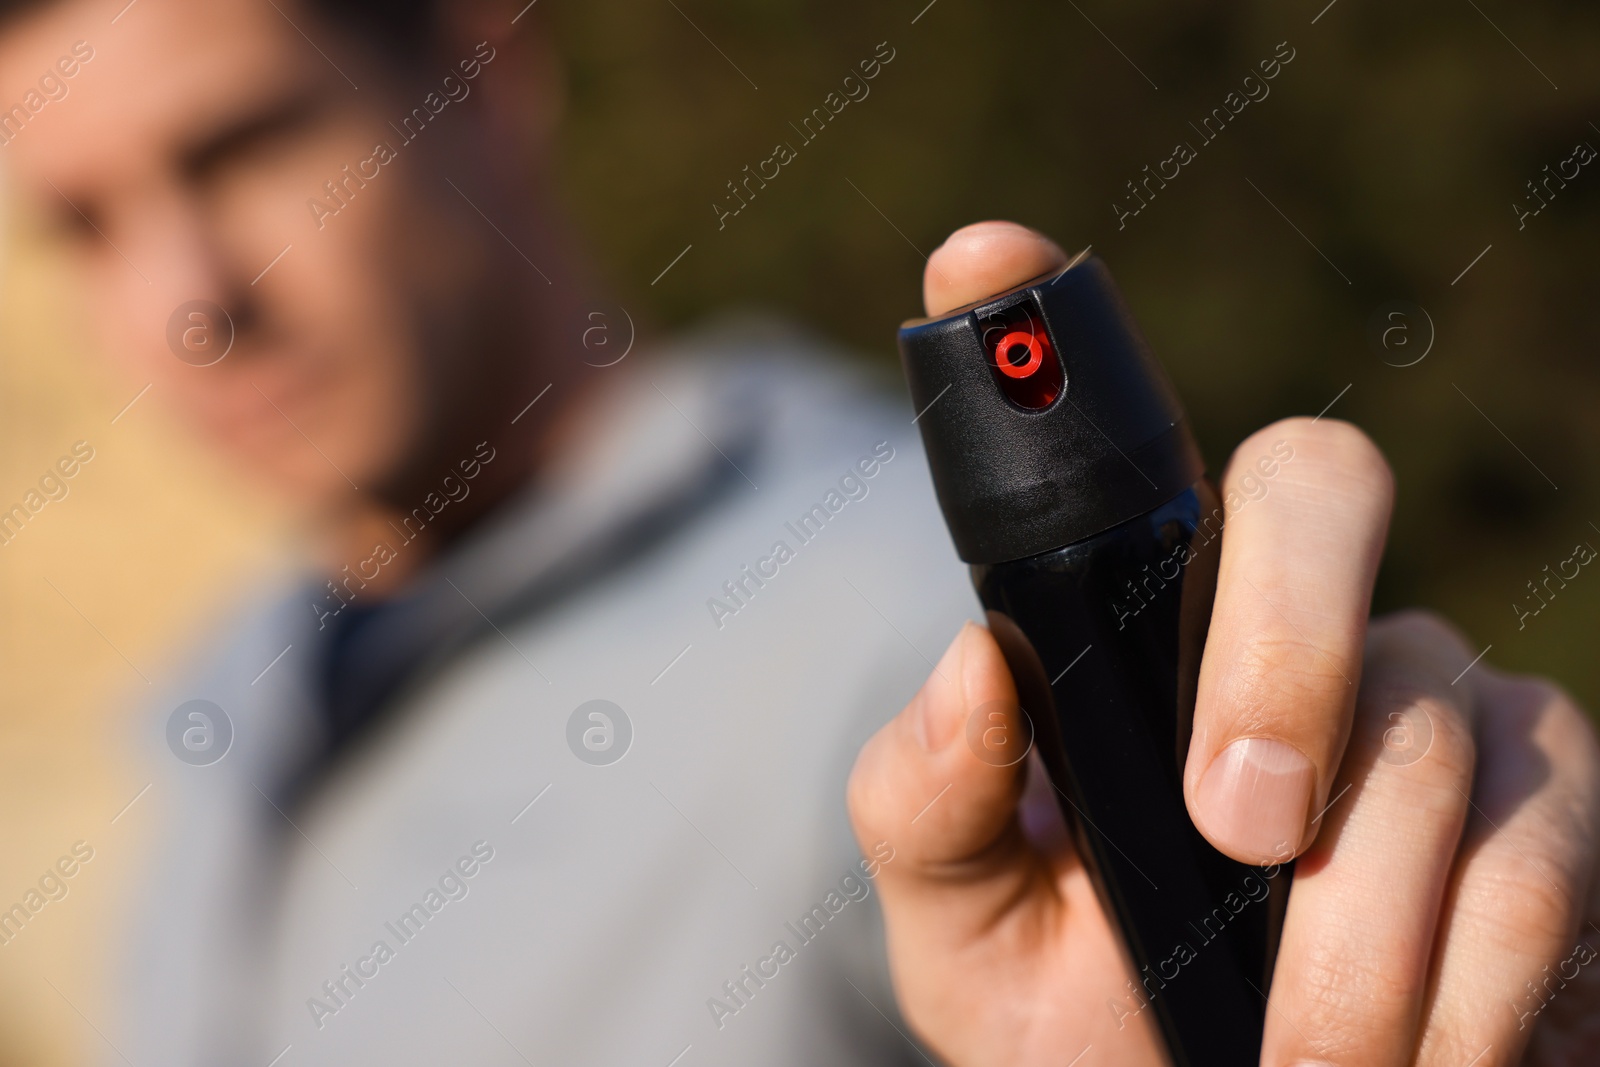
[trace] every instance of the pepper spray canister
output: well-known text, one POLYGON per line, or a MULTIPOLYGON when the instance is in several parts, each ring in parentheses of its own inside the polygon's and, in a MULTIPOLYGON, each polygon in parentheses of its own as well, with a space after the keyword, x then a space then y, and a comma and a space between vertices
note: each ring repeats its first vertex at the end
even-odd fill
MULTIPOLYGON (((1134 973, 1133 987, 1106 990, 1118 1016, 1152 1013, 1176 1067, 1255 1067, 1259 1060, 1267 994, 1297 842, 1284 843, 1282 864, 1261 868, 1233 861, 1205 841, 1187 813, 1181 783, 1191 729, 1199 667, 1214 598, 1223 512, 1174 391, 1101 262, 1093 257, 1002 294, 941 316, 904 323, 898 341, 940 505, 1017 685, 1024 718, 1106 910, 1121 932, 1134 973)), ((989 734, 979 726, 967 733, 978 752, 989 734)))

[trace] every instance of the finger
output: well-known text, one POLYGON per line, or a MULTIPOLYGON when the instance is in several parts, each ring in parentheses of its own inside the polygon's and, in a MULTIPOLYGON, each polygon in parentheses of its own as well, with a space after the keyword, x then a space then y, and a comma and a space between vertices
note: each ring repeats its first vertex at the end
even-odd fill
POLYGON ((1587 718, 1562 692, 1540 681, 1502 676, 1479 665, 1472 672, 1481 708, 1480 761, 1460 857, 1448 895, 1426 1002, 1418 1063, 1427 1067, 1476 1061, 1475 1067, 1502 1067, 1523 1062, 1523 1050, 1532 1035, 1529 1065, 1595 1063, 1595 1006, 1600 998, 1600 933, 1590 901, 1600 820, 1600 756, 1587 718))
POLYGON ((972 1023, 989 1009, 972 1001, 970 986, 952 975, 952 961, 965 960, 963 972, 987 955, 985 944, 1017 903, 1040 895, 1045 879, 1039 877, 1041 863, 1029 845, 1016 817, 1028 761, 1020 758, 980 760, 966 740, 967 725, 975 713, 987 729, 991 711, 999 713, 998 728, 1015 727, 1018 705, 1013 683, 991 633, 969 622, 963 627, 923 687, 903 711, 868 741, 859 755, 847 788, 850 816, 863 853, 893 856, 876 875, 884 914, 888 953, 898 999, 913 1029, 954 1063, 981 1026, 972 1023))
POLYGON ((851 775, 848 797, 852 823, 864 852, 885 841, 896 856, 878 875, 886 913, 938 919, 931 928, 942 941, 958 943, 982 928, 1011 900, 1035 859, 1016 818, 1026 767, 1025 748, 1013 758, 980 759, 966 740, 968 722, 977 714, 984 728, 1006 731, 1019 740, 1029 735, 1018 727, 1019 708, 1013 683, 996 643, 987 630, 968 622, 951 644, 932 675, 906 708, 864 745, 851 775))
POLYGON ((868 742, 858 759, 849 784, 849 810, 863 852, 894 857, 877 871, 896 996, 910 1024, 928 1046, 949 1063, 1028 1063, 1059 1055, 1063 1037, 1118 1050, 1119 1064, 1157 1063, 1154 1014, 1143 1011, 1118 939, 1099 908, 1092 882, 1069 841, 1041 764, 1031 755, 1031 730, 1021 730, 1016 691, 990 631, 968 623, 912 703, 868 742))
POLYGON ((1475 758, 1471 700, 1465 685, 1451 685, 1474 654, 1454 631, 1430 617, 1415 612, 1373 624, 1348 753, 1315 844, 1298 862, 1271 989, 1262 1063, 1276 1064, 1329 1063, 1397 1066, 1411 1064, 1438 918, 1467 813, 1475 758))
POLYGON ((930 256, 924 276, 924 300, 928 315, 938 315, 1004 291, 1066 265, 1067 257, 1058 246, 1037 232, 1015 223, 1002 221, 990 221, 973 224, 956 231, 930 256))
POLYGON ((1393 500, 1393 479, 1379 451, 1365 435, 1347 423, 1299 418, 1271 425, 1240 444, 1221 481, 1222 502, 1203 520, 1195 538, 1195 552, 1213 551, 1224 518, 1216 597, 1199 679, 1193 734, 1185 772, 1185 793, 1194 822, 1217 848, 1241 861, 1265 865, 1280 859, 1284 848, 1298 852, 1310 839, 1309 818, 1324 805, 1345 745, 1357 692, 1366 621, 1393 500))

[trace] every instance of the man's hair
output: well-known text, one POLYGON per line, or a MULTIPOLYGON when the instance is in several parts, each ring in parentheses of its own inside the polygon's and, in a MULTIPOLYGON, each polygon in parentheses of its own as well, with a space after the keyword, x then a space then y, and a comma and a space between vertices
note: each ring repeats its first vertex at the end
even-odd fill
POLYGON ((407 57, 413 57, 426 51, 435 25, 435 0, 300 0, 304 5, 354 33, 360 40, 377 45, 381 49, 407 57))
MULTIPOLYGON (((356 38, 396 57, 412 58, 426 51, 435 21, 435 0, 297 0, 302 6, 349 30, 356 38)), ((49 6, 59 0, 0 0, 0 27, 15 16, 49 6)))

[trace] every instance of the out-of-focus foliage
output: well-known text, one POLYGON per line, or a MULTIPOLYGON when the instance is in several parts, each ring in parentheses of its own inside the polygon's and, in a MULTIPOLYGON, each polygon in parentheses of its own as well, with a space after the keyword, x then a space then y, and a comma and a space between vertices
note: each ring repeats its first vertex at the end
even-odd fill
POLYGON ((1012 217, 1106 258, 1185 399, 1214 470, 1245 433, 1282 415, 1316 414, 1350 384, 1328 415, 1358 422, 1381 444, 1396 470, 1401 494, 1376 606, 1428 605, 1453 616, 1500 665, 1555 674, 1593 706, 1600 705, 1600 579, 1584 572, 1521 629, 1514 605, 1537 606, 1525 583, 1542 580, 1584 540, 1600 548, 1595 272, 1600 166, 1586 166, 1520 229, 1513 204, 1536 205, 1525 186, 1569 158, 1580 141, 1600 148, 1600 11, 1580 3, 1435 0, 1397 6, 1357 0, 1221 4, 1144 0, 1045 3, 902 0, 867 7, 842 0, 631 0, 543 9, 568 64, 571 95, 561 163, 567 200, 624 302, 669 327, 736 303, 756 303, 804 320, 892 367, 894 326, 919 310, 921 260, 952 228, 980 218, 1012 217), (1367 337, 1372 313, 1394 299, 1426 308, 1438 337, 1426 360, 1407 368, 1386 365, 1367 337), (792 128, 885 40, 896 59, 809 144, 792 128), (1285 41, 1295 59, 1208 145, 1193 128, 1285 41), (1182 140, 1198 155, 1122 229, 1112 205, 1182 140), (799 155, 721 231, 713 205, 785 140, 799 155), (690 243, 691 251, 657 284, 650 282, 690 243))

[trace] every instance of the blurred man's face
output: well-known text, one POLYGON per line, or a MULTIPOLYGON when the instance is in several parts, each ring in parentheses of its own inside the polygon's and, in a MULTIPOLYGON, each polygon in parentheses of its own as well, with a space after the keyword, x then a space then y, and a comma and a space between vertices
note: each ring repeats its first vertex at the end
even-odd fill
MULTIPOLYGON (((208 439, 305 501, 327 503, 358 487, 402 500, 428 466, 486 436, 482 397, 500 369, 485 351, 512 346, 494 312, 509 305, 504 252, 464 193, 503 227, 519 232, 494 190, 516 184, 481 161, 488 154, 479 101, 451 102, 410 145, 394 127, 451 73, 474 54, 470 44, 434 63, 438 76, 401 84, 374 53, 350 47, 347 36, 291 0, 165 0, 118 8, 101 0, 61 0, 41 5, 0 30, 0 108, 23 107, 9 118, 0 159, 24 212, 38 212, 69 244, 104 345, 151 394, 189 417, 208 439), (230 314, 237 339, 224 359, 208 367, 179 359, 169 343, 169 322, 181 305, 211 300, 230 314), (310 200, 337 208, 324 185, 342 182, 346 207, 312 212, 310 200), (374 149, 381 141, 396 153, 373 177, 374 149), (364 171, 364 186, 345 176, 364 171)), ((226 339, 225 327, 183 315, 177 333, 202 347, 226 339)), ((469 84, 475 94, 497 71, 491 63, 469 84)))

